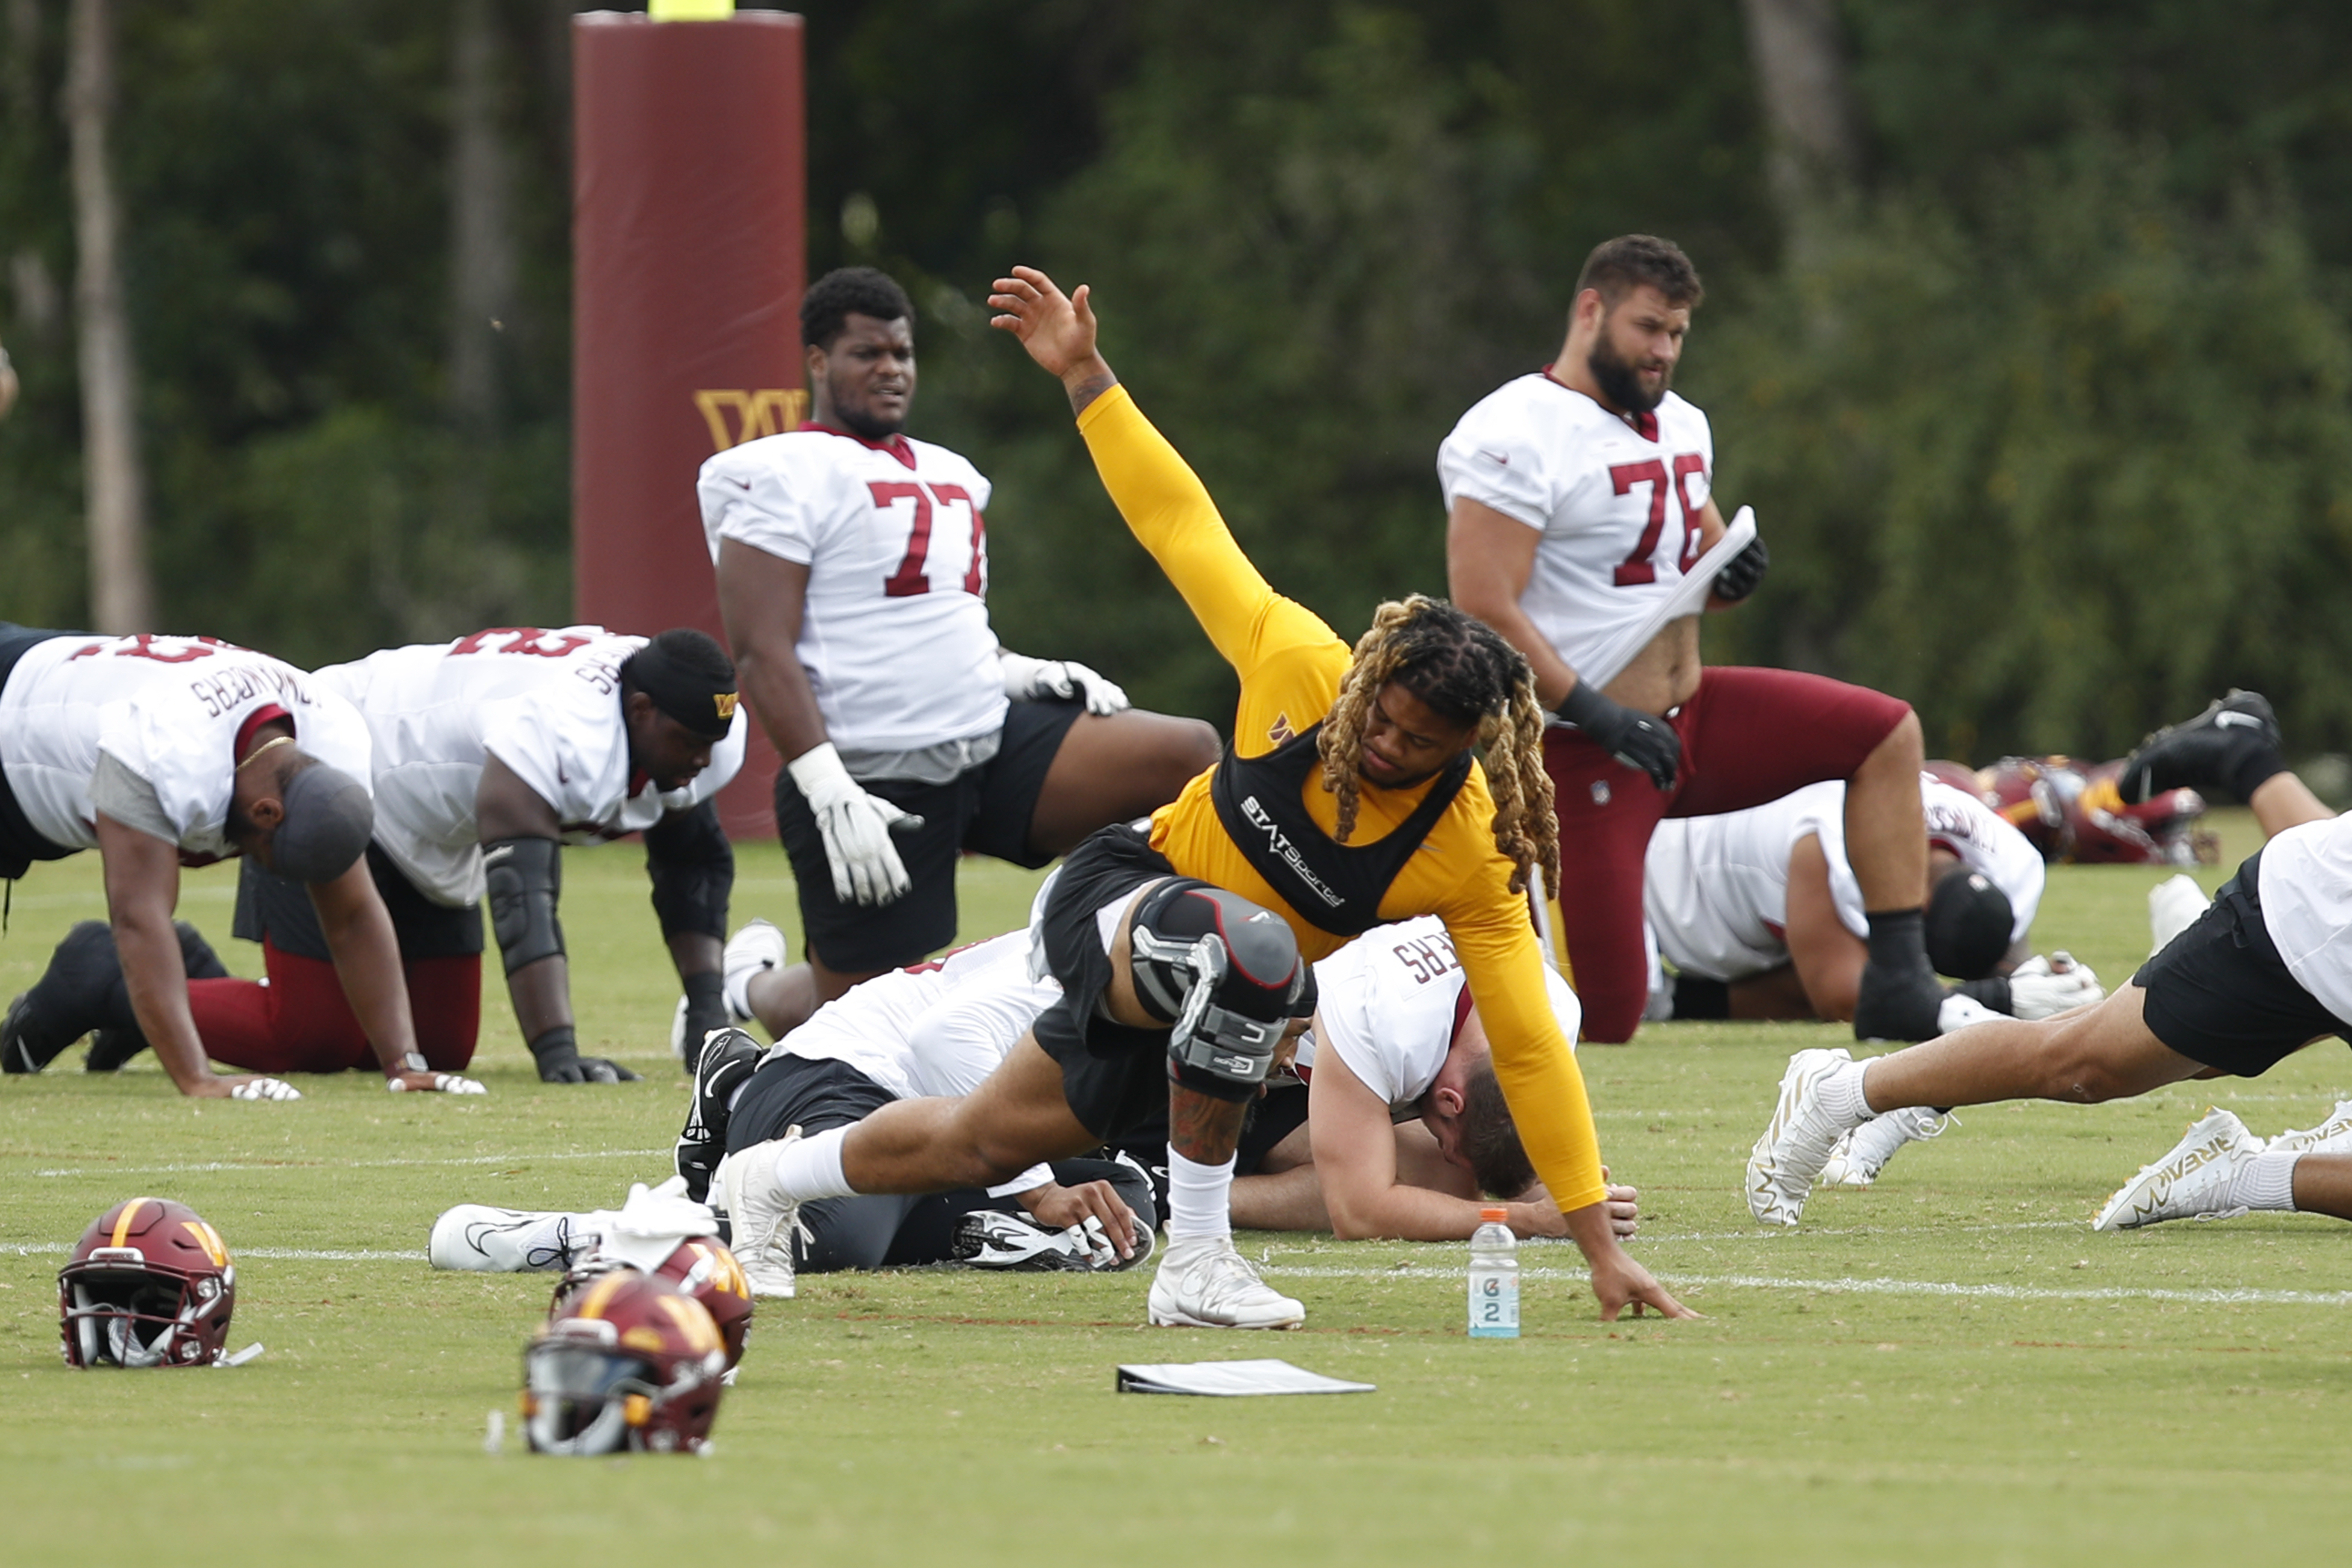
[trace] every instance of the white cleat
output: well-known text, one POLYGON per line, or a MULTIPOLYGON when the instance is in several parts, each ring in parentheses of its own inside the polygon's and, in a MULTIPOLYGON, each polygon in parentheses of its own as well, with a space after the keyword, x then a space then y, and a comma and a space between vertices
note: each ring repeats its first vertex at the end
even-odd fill
POLYGON ((2352 1152, 2352 1100, 2337 1102, 2326 1120, 2311 1129, 2284 1131, 2259 1146, 2270 1152, 2286 1151, 2301 1153, 2333 1153, 2352 1152))
POLYGON ((2195 881, 2185 874, 2177 874, 2149 890, 2147 897, 2152 940, 2150 957, 2163 951, 2169 943, 2202 916, 2208 907, 2208 899, 2195 881))
POLYGON ((2230 1203, 2236 1175, 2264 1146, 2233 1112, 2216 1108, 2189 1128, 2185 1137, 2159 1160, 2146 1166, 2111 1197, 2094 1221, 2095 1231, 2116 1231, 2186 1218, 2209 1220, 2234 1218, 2248 1212, 2246 1205, 2230 1203))
POLYGON ((795 1294, 795 1268, 792 1253, 793 1236, 798 1226, 799 1201, 784 1198, 776 1187, 775 1172, 779 1153, 802 1135, 796 1125, 781 1137, 724 1157, 712 1177, 710 1205, 730 1215, 730 1247, 756 1297, 792 1299, 795 1294))
POLYGON ((1815 1181, 1817 1185, 1864 1188, 1871 1186, 1896 1152, 1907 1142, 1939 1137, 1957 1119, 1928 1108, 1907 1108, 1885 1113, 1842 1136, 1815 1181))
POLYGON ((761 971, 782 968, 788 963, 788 949, 784 933, 771 921, 755 918, 732 936, 722 950, 723 991, 731 1018, 740 1025, 754 1021, 748 996, 748 984, 761 971))
POLYGON ((1149 1295, 1149 1321, 1154 1326, 1281 1330, 1298 1326, 1305 1320, 1303 1305, 1268 1288, 1227 1237, 1186 1237, 1168 1243, 1149 1295))
POLYGON ((1851 1064, 1850 1054, 1843 1048, 1813 1048, 1793 1054, 1782 1079, 1773 1117, 1752 1148, 1746 1173, 1746 1194, 1752 1215, 1762 1224, 1793 1226, 1798 1224, 1811 1187, 1847 1127, 1829 1118, 1821 1109, 1819 1089, 1828 1075, 1851 1064))
POLYGON ((582 1224, 584 1216, 565 1212, 527 1211, 477 1205, 460 1205, 447 1210, 435 1221, 427 1250, 432 1266, 438 1269, 485 1272, 540 1272, 565 1270, 597 1240, 593 1231, 582 1224))

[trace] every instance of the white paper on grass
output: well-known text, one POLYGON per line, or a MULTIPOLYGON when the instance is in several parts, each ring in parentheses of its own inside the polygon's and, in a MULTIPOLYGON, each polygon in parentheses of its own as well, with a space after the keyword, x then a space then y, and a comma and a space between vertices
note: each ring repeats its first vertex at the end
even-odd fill
POLYGON ((1355 1393, 1374 1391, 1375 1384, 1338 1380, 1314 1373, 1280 1360, 1262 1360, 1122 1365, 1118 1368, 1116 1387, 1122 1392, 1223 1396, 1355 1393))
POLYGON ((1758 530, 1752 507, 1740 507, 1723 536, 1685 574, 1673 594, 1660 602, 1647 617, 1623 629, 1578 671, 1579 681, 1600 689, 1620 674, 1670 621, 1702 612, 1717 574, 1727 562, 1757 537, 1758 530))

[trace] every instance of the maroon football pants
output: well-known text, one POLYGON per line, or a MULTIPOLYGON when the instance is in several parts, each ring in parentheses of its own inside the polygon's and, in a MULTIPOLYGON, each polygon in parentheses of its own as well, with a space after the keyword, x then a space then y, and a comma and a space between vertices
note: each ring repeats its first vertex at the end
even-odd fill
POLYGON ((1675 788, 1661 793, 1645 773, 1619 763, 1581 731, 1554 727, 1546 734, 1545 764, 1555 786, 1561 855, 1563 933, 1583 1015, 1583 1038, 1622 1044, 1639 1026, 1647 993, 1647 963, 1643 937, 1644 856, 1651 834, 1661 818, 1714 815, 1767 804, 1811 783, 1848 779, 1910 710, 1908 704, 1883 693, 1813 675, 1771 668, 1711 668, 1704 670, 1697 691, 1669 719, 1684 748, 1675 788))
MULTIPOLYGON (((241 979, 191 980, 188 989, 196 1028, 208 1056, 250 1072, 333 1072, 379 1064, 331 963, 289 954, 264 942, 267 984, 241 979)), ((433 1071, 453 1072, 468 1066, 478 1043, 480 1005, 480 956, 471 955, 406 960, 403 966, 420 1051, 433 1071)))

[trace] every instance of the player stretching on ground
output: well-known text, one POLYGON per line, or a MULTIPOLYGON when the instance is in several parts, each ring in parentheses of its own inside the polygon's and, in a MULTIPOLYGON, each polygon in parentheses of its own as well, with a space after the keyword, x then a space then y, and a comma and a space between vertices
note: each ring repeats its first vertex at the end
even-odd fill
MULTIPOLYGON (((695 629, 671 629, 650 640, 585 626, 551 630, 499 627, 446 643, 397 647, 319 671, 315 679, 356 705, 373 734, 376 824, 368 862, 397 930, 422 1049, 434 1067, 451 1071, 469 1062, 478 1037, 483 897, 487 889, 515 1016, 545 1082, 611 1082, 637 1075, 578 1051, 560 920, 561 847, 644 832, 655 908, 675 965, 701 1014, 690 1045, 724 1022, 719 973, 734 859, 709 801, 740 769, 745 738, 730 661, 712 639, 695 629)), ((222 980, 201 988, 200 1019, 207 1042, 226 1059, 279 1071, 334 1071, 353 1065, 360 1037, 348 1009, 335 1005, 318 923, 291 884, 248 864, 240 885, 236 935, 264 943, 269 984, 222 980)))
POLYGON ((1160 806, 1217 755, 1216 733, 1205 723, 1131 710, 1121 689, 1085 666, 1004 653, 989 625, 983 515, 992 486, 964 458, 901 434, 916 387, 911 306, 897 284, 873 268, 845 268, 821 278, 801 305, 813 417, 797 431, 745 443, 709 460, 698 486, 725 621, 748 700, 787 768, 776 779, 777 824, 794 872, 808 963, 786 967, 782 933, 761 921, 738 933, 728 966, 745 984, 737 1009, 780 1036, 862 978, 912 963, 947 945, 956 933, 955 863, 967 849, 1034 868, 1068 850, 1093 829, 1160 806))
MULTIPOLYGON (((2352 818, 2334 816, 2279 760, 2277 731, 2261 697, 2236 692, 2196 720, 2156 735, 2127 763, 2124 778, 2162 788, 2226 782, 2251 805, 2270 840, 2225 883, 2210 906, 2102 1004, 2038 1022, 1990 1021, 1861 1064, 1841 1050, 1803 1050, 1790 1058, 1772 1120, 1753 1148, 1745 1182, 1750 1210, 1764 1224, 1796 1225, 1812 1184, 1839 1136, 1887 1111, 1917 1105, 1953 1107, 2028 1098, 2093 1103, 2138 1095, 2190 1078, 2261 1075, 2289 1054, 2325 1036, 2352 1031, 2352 818)), ((2240 1158, 2219 1146, 2150 1168, 2110 1202, 2102 1228, 2148 1223, 2214 1195, 2200 1190, 2227 1176, 2226 1206, 2274 1209, 2305 1206, 2352 1217, 2352 1161, 2299 1160, 2295 1147, 2240 1158), (2174 1192, 2180 1180, 2216 1162, 2224 1168, 2174 1192)))
POLYGON ((1273 1328, 1297 1324, 1304 1309, 1265 1286, 1232 1245, 1228 1197, 1239 1133, 1291 1018, 1312 1014, 1310 958, 1381 922, 1435 912, 1452 935, 1491 1037, 1496 1068, 1536 1168, 1591 1264, 1595 1297, 1609 1318, 1630 1303, 1685 1314, 1612 1235, 1595 1134, 1580 1075, 1549 1005, 1525 889, 1556 860, 1534 747, 1539 722, 1524 662, 1481 625, 1437 600, 1385 605, 1353 653, 1305 608, 1275 594, 1238 549, 1200 481, 1141 415, 1098 353, 1086 289, 1066 299, 1042 272, 1022 268, 990 297, 997 318, 1065 387, 1109 495, 1242 679, 1234 749, 1149 825, 1098 831, 1065 862, 1035 918, 1047 965, 1065 993, 979 1090, 963 1100, 900 1101, 842 1133, 767 1143, 730 1156, 719 1180, 752 1280, 789 1284, 789 1257, 777 1245, 799 1202, 856 1193, 918 1192, 999 1181, 1036 1160, 1134 1135, 1164 1111, 1169 1125, 1170 1238, 1150 1296, 1154 1324, 1273 1328))
MULTIPOLYGON (((1942 994, 1922 949, 1926 855, 1917 783, 1922 753, 1918 723, 1905 702, 1867 689, 1785 669, 1701 668, 1696 600, 1633 647, 1643 628, 1669 613, 1686 577, 1726 531, 1711 495, 1712 440, 1706 416, 1667 389, 1702 285, 1686 257, 1668 241, 1632 235, 1599 246, 1580 275, 1566 341, 1554 365, 1508 383, 1466 412, 1440 451, 1439 468, 1448 505, 1448 573, 1454 600, 1495 626, 1531 661, 1538 697, 1565 725, 1547 734, 1543 760, 1554 784, 1562 857, 1564 937, 1590 1039, 1622 1043, 1639 1026, 1647 986, 1641 912, 1643 849, 1661 817, 1703 816, 1762 805, 1817 780, 1847 780, 1846 841, 1868 913, 1868 955, 1853 1016, 1856 1037, 1923 1038, 1934 1034, 1942 994)), ((1768 560, 1760 538, 1719 567, 1708 608, 1747 598, 1768 560)))
POLYGON ((394 1089, 436 1089, 464 1083, 422 1069, 390 920, 361 859, 372 827, 367 728, 351 706, 283 662, 209 638, 150 636, 110 637, 35 630, 0 622, 0 879, 20 878, 31 864, 96 847, 103 859, 110 922, 84 921, 61 942, 42 981, 13 1003, 0 1029, 0 1064, 9 1072, 38 1071, 82 1034, 102 1027, 154 1044, 160 1062, 184 1095, 279 1100, 299 1096, 278 1079, 215 1076, 191 1001, 190 972, 224 973, 194 931, 173 925, 180 868, 241 854, 272 866, 305 892, 332 957, 335 1000, 364 1023, 363 1040, 394 1089))

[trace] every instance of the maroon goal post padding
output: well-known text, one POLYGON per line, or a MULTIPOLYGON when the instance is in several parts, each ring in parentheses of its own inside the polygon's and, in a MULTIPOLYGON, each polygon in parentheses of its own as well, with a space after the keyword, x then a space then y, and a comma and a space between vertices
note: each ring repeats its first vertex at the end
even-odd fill
MULTIPOLYGON (((694 488, 698 466, 717 449, 795 426, 805 404, 796 314, 805 285, 803 33, 797 15, 746 11, 728 20, 654 23, 640 14, 585 14, 574 19, 573 560, 576 617, 635 634, 690 624, 724 639, 694 488)), ((771 790, 777 759, 755 726, 743 773, 719 799, 730 837, 773 837, 771 790)))

